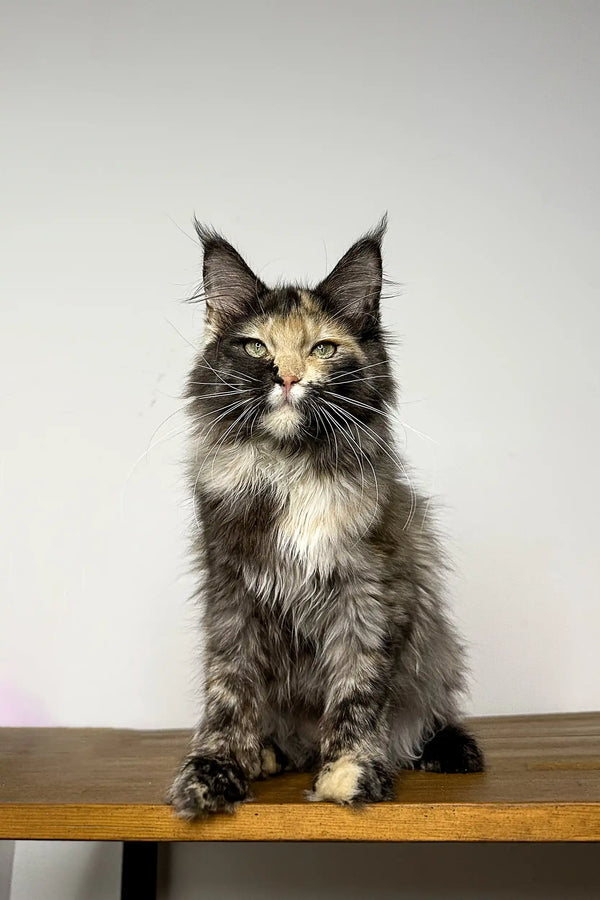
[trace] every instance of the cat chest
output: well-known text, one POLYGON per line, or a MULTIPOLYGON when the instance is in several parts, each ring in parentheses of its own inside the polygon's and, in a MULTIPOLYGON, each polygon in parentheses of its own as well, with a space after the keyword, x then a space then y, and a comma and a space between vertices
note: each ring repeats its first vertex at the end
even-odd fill
POLYGON ((316 571, 328 573, 335 564, 348 561, 348 556, 376 518, 378 502, 377 487, 365 478, 358 481, 344 474, 323 475, 307 467, 274 457, 238 452, 235 456, 223 454, 207 472, 200 475, 205 489, 223 499, 227 507, 240 507, 253 513, 244 520, 254 522, 257 529, 261 530, 260 516, 265 490, 270 498, 268 520, 265 524, 269 555, 274 551, 287 561, 299 562, 308 573, 316 571))
POLYGON ((306 476, 287 484, 285 501, 275 523, 276 539, 280 554, 291 556, 304 563, 312 570, 330 571, 332 567, 357 539, 364 528, 370 515, 368 498, 353 486, 330 479, 306 476))

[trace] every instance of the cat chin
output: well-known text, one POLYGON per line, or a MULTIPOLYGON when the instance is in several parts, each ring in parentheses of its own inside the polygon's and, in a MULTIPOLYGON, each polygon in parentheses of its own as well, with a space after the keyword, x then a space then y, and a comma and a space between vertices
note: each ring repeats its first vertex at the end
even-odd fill
POLYGON ((263 428, 278 439, 290 438, 296 436, 299 430, 301 422, 301 414, 298 409, 289 404, 285 405, 270 411, 264 415, 262 422, 263 428))

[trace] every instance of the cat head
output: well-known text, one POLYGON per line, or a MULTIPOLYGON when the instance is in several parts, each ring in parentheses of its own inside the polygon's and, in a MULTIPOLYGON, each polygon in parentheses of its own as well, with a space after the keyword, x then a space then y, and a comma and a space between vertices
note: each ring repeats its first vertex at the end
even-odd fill
POLYGON ((215 231, 194 222, 204 251, 202 294, 206 302, 205 344, 190 377, 187 394, 195 399, 194 412, 204 420, 203 429, 223 441, 256 440, 262 435, 286 443, 317 443, 344 429, 356 432, 360 444, 360 428, 382 412, 382 405, 391 398, 391 380, 380 320, 380 300, 383 282, 381 245, 386 225, 386 218, 352 245, 325 279, 312 288, 295 285, 266 286, 229 242, 215 231))

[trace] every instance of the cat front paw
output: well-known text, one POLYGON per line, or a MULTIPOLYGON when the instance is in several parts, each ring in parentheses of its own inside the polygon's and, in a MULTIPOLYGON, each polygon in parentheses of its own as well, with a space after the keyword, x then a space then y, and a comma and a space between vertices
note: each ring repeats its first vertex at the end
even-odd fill
POLYGON ((173 808, 178 817, 190 821, 218 811, 233 812, 238 803, 247 798, 249 793, 249 783, 241 767, 236 763, 229 759, 198 756, 191 756, 184 762, 169 791, 167 801, 173 808))
POLYGON ((384 765, 377 761, 359 760, 347 754, 331 762, 326 763, 318 774, 313 785, 313 791, 307 796, 310 801, 329 801, 342 805, 357 806, 392 799, 394 794, 394 783, 392 777, 384 765))

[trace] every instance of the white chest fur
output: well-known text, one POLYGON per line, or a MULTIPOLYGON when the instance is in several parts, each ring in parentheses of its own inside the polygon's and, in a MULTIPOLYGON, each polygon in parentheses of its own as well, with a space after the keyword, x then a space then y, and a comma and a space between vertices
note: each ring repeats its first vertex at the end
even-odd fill
POLYGON ((206 491, 228 495, 235 503, 235 498, 267 486, 274 490, 280 511, 277 518, 275 539, 280 552, 287 558, 295 558, 308 572, 318 570, 325 573, 347 556, 363 533, 367 531, 377 512, 377 493, 373 478, 356 481, 341 474, 325 476, 315 473, 305 459, 284 457, 280 454, 246 446, 221 449, 206 465, 200 462, 197 475, 198 481, 206 491))
POLYGON ((307 471, 294 474, 288 484, 288 500, 278 520, 278 543, 282 553, 291 554, 304 563, 308 569, 327 572, 346 555, 372 521, 375 511, 374 500, 366 484, 362 486, 342 477, 323 477, 307 471))

